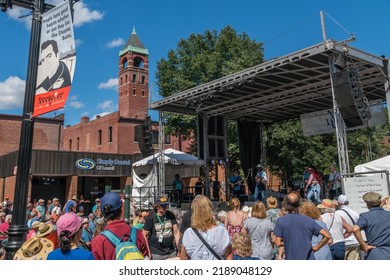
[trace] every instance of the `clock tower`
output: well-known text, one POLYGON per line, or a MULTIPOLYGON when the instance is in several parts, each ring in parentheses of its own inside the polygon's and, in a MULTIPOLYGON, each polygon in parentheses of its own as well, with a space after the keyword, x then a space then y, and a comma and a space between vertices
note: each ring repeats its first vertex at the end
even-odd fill
POLYGON ((134 26, 132 33, 124 47, 119 53, 119 64, 118 87, 118 105, 119 115, 121 118, 140 119, 144 119, 148 114, 148 103, 149 93, 148 88, 149 82, 148 55, 148 51, 140 40, 136 32, 134 26))

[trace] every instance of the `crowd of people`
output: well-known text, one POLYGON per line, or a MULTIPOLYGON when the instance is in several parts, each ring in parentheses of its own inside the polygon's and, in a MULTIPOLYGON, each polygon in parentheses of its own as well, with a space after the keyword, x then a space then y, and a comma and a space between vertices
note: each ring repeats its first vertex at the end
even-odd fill
MULTIPOLYGON (((314 166, 308 167, 303 190, 291 190, 285 195, 282 203, 274 196, 265 197, 263 192, 266 179, 261 166, 258 165, 257 198, 251 207, 242 204, 239 198, 233 196, 227 209, 216 211, 211 200, 202 194, 197 194, 192 201, 190 211, 182 211, 171 206, 170 197, 164 196, 157 197, 151 211, 135 211, 129 222, 123 219, 123 201, 118 193, 108 192, 101 198, 96 199, 90 214, 85 214, 85 205, 92 202, 74 196, 62 207, 57 197, 47 203, 42 199, 27 205, 26 225, 29 229, 26 241, 14 255, 15 260, 117 260, 122 259, 167 260, 337 260, 390 259, 390 199, 374 192, 365 193, 362 197, 368 208, 367 212, 359 214, 350 207, 348 199, 341 191, 338 173, 332 165, 327 188, 328 193, 326 197, 317 186, 322 184, 321 177, 314 166)), ((7 237, 7 230, 12 218, 12 202, 7 197, 0 208, 0 241, 5 241, 7 237)), ((241 179, 237 171, 230 182, 239 182, 241 179)))

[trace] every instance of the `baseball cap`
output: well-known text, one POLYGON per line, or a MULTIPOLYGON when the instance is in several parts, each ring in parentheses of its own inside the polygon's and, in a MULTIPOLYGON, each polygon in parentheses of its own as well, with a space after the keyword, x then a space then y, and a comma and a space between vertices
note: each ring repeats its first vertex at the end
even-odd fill
POLYGON ((369 192, 365 194, 364 194, 362 198, 368 205, 375 206, 379 206, 381 203, 381 195, 379 193, 373 192, 369 192))
POLYGON ((108 192, 102 197, 101 202, 101 208, 104 212, 105 205, 111 205, 113 211, 117 210, 122 207, 122 202, 121 198, 118 193, 112 192, 108 192))
POLYGON ((162 196, 158 197, 155 201, 155 204, 164 205, 165 205, 169 204, 169 200, 168 200, 167 196, 162 196))
POLYGON ((346 203, 348 200, 346 196, 344 195, 340 195, 338 198, 338 203, 342 205, 346 203))

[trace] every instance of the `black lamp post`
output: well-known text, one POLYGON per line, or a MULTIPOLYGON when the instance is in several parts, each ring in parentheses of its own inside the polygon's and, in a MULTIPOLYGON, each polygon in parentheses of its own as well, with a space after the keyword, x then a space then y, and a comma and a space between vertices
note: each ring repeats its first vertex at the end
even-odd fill
POLYGON ((14 207, 12 215, 12 221, 8 231, 8 240, 4 246, 6 250, 6 259, 11 260, 14 254, 21 246, 25 241, 28 230, 26 223, 26 214, 27 194, 31 161, 33 139, 34 123, 32 117, 34 102, 39 54, 41 26, 41 18, 44 11, 50 9, 55 6, 45 4, 43 0, 20 1, 6 0, 0 0, 0 7, 3 12, 6 12, 8 8, 12 8, 13 5, 31 9, 32 11, 32 25, 31 30, 30 45, 24 102, 23 111, 23 118, 22 122, 18 158, 14 202, 14 207))

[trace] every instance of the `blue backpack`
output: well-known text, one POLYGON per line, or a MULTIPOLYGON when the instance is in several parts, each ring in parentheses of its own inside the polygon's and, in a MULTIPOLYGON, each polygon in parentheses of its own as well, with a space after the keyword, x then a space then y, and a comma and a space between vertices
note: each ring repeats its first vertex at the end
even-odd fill
POLYGON ((122 241, 123 238, 121 239, 117 237, 114 233, 109 230, 104 230, 101 234, 106 237, 109 241, 115 248, 115 260, 144 260, 144 257, 142 253, 141 253, 136 245, 136 239, 137 229, 133 227, 131 227, 131 233, 130 238, 126 241, 122 241))

